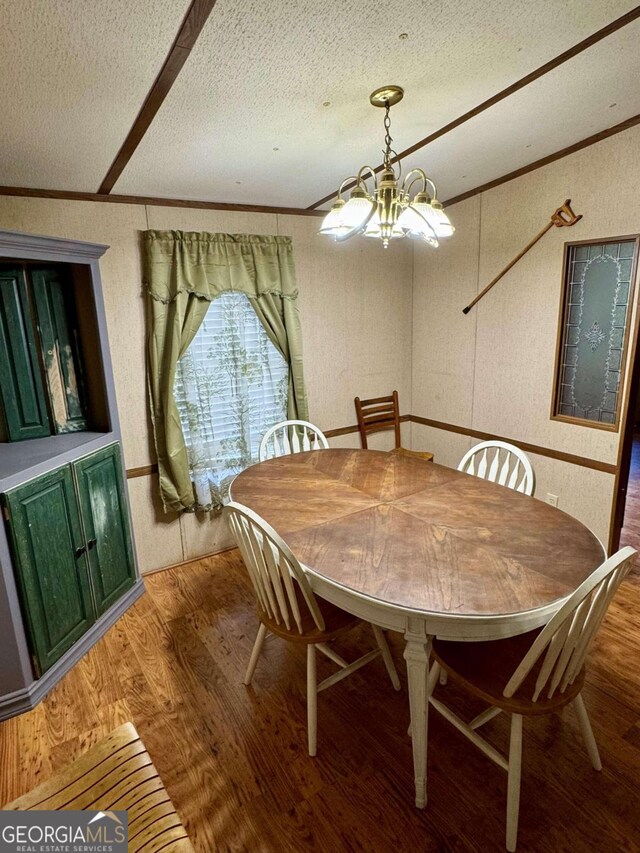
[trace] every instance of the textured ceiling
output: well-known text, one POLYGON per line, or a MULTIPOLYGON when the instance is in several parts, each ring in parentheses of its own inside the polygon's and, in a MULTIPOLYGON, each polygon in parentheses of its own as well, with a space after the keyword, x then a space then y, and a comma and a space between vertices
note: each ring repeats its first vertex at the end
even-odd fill
MULTIPOLYGON (((382 113, 368 104, 370 90, 387 82, 403 85, 406 99, 392 110, 392 132, 399 151, 452 120, 632 8, 632 3, 609 0, 586 4, 581 0, 509 0, 418 2, 414 0, 390 0, 384 7, 365 2, 291 0, 266 5, 260 0, 220 0, 177 82, 114 191, 224 201, 307 206, 325 195, 363 162, 380 163, 382 140, 382 113)), ((562 97, 565 79, 560 70, 561 82, 548 87, 537 103, 546 108, 548 92, 554 93, 554 109, 546 109, 544 122, 535 114, 521 117, 516 128, 504 106, 499 122, 485 113, 488 130, 476 152, 467 124, 457 132, 461 146, 468 144, 470 163, 445 163, 427 148, 414 157, 414 162, 432 163, 445 198, 505 172, 503 152, 519 142, 523 122, 533 149, 521 149, 516 166, 536 158, 541 150, 560 148, 548 134, 561 121, 571 98, 579 89, 580 113, 590 113, 591 80, 570 87, 562 97)), ((620 70, 615 98, 622 107, 638 79, 620 70)), ((610 39, 599 52, 602 73, 609 72, 619 59, 610 39)), ((569 128, 564 138, 572 142, 583 137, 585 120, 569 128)), ((599 111, 593 129, 605 128, 615 116, 599 111)))
POLYGON ((0 113, 3 119, 0 134, 0 184, 95 192, 116 155, 170 49, 190 0, 95 0, 0 0, 0 113))
MULTIPOLYGON (((306 207, 330 192, 363 162, 379 165, 383 140, 382 112, 368 105, 368 94, 377 86, 392 82, 405 87, 405 100, 391 110, 394 147, 400 151, 438 129, 633 8, 633 3, 616 0, 484 0, 389 0, 384 6, 364 0, 277 0, 219 0, 167 98, 114 189, 115 193, 306 207)), ((0 140, 0 184, 95 192, 127 134, 171 46, 190 0, 0 0, 0 109, 4 118, 0 140)), ((436 178, 442 198, 451 197, 562 148, 640 112, 640 53, 637 49, 640 24, 634 22, 410 157, 405 165, 422 165, 436 178)))
POLYGON ((436 176, 442 199, 451 198, 556 152, 640 112, 640 51, 640 22, 634 22, 586 51, 407 158, 403 166, 421 165, 436 176))

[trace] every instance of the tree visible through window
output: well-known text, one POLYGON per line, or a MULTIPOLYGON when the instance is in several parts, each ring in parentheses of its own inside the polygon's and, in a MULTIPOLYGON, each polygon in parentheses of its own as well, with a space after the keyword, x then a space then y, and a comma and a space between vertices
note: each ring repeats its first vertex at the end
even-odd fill
POLYGON ((241 293, 224 293, 212 301, 205 318, 189 348, 178 362, 174 390, 188 453, 191 474, 199 506, 206 507, 220 505, 228 496, 229 485, 234 476, 257 460, 260 440, 269 427, 287 417, 288 366, 269 339, 247 297, 241 293))

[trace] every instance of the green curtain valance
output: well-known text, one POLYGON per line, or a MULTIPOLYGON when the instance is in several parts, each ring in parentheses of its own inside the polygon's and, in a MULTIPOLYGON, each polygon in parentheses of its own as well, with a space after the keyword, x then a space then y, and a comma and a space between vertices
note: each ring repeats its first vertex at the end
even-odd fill
POLYGON ((285 299, 297 299, 297 294, 291 237, 149 230, 143 233, 145 266, 144 271, 144 282, 148 292, 153 299, 166 304, 174 300, 179 293, 189 293, 211 302, 220 293, 231 291, 241 292, 252 298, 273 294, 285 299))
POLYGON ((211 301, 224 292, 235 291, 247 296, 268 336, 288 366, 287 418, 308 420, 308 409, 303 377, 301 332, 291 237, 149 230, 143 233, 143 280, 148 296, 147 374, 150 406, 160 479, 160 491, 165 511, 209 509, 200 505, 195 496, 181 422, 173 392, 178 359, 185 353, 202 323, 211 301))

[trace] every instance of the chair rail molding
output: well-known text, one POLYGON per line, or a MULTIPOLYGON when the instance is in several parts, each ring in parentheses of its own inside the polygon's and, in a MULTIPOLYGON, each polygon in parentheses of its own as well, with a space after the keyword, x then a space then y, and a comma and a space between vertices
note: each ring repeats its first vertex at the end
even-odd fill
MULTIPOLYGON (((534 444, 516 439, 432 419, 410 414, 405 414, 400 417, 401 424, 409 422, 427 426, 444 431, 476 438, 483 441, 490 440, 502 441, 515 445, 526 452, 610 474, 615 476, 619 469, 619 465, 534 444)), ((156 463, 127 469, 127 479, 157 474, 158 470, 156 463)), ((356 424, 322 431, 327 438, 332 438, 359 432, 359 428, 356 424)))

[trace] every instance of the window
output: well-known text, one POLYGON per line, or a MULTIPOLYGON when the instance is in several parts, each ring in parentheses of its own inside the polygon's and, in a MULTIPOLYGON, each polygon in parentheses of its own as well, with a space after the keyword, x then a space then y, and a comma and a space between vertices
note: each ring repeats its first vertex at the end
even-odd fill
POLYGON ((565 244, 564 279, 560 310, 559 335, 556 363, 552 418, 615 431, 619 421, 622 384, 628 339, 635 274, 638 238, 616 238, 606 240, 565 244))
POLYGON ((269 427, 286 418, 288 383, 288 368, 286 362, 269 339, 247 297, 240 293, 224 293, 212 301, 205 318, 189 348, 178 362, 174 391, 189 457, 190 470, 198 502, 201 506, 220 504, 227 496, 229 485, 235 475, 257 460, 260 440, 269 427))

